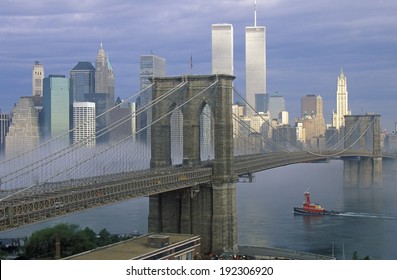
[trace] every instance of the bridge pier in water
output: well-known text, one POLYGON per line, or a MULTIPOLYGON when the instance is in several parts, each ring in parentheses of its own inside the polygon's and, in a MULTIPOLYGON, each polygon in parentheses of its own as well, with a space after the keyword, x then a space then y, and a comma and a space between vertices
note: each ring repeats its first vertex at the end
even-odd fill
POLYGON ((214 142, 215 140, 212 183, 192 187, 185 189, 149 196, 149 232, 190 233, 200 235, 202 244, 202 252, 220 252, 226 250, 237 251, 236 183, 238 178, 234 171, 234 160, 232 116, 232 83, 235 77, 227 75, 212 75, 208 76, 194 76, 155 78, 152 100, 163 98, 165 94, 185 81, 187 83, 152 107, 152 120, 160 120, 152 124, 151 141, 151 168, 163 167, 171 165, 171 154, 170 111, 180 106, 183 116, 183 167, 190 168, 201 165, 200 150, 200 114, 206 104, 210 107, 214 115, 214 142))
POLYGON ((372 152, 372 156, 350 157, 343 158, 344 164, 344 187, 364 187, 379 186, 383 183, 382 162, 381 148, 380 131, 380 115, 350 115, 345 117, 345 149, 354 150, 358 152, 372 152))

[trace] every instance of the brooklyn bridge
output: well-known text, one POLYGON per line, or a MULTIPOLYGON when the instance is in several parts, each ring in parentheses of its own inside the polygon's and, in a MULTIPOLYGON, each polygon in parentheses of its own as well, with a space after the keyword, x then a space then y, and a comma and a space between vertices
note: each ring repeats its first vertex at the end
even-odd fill
MULTIPOLYGON (((100 206, 144 196, 149 196, 149 232, 191 233, 201 235, 203 252, 217 252, 227 249, 237 251, 236 184, 240 178, 250 178, 255 172, 297 163, 333 160, 344 160, 344 183, 350 186, 380 186, 382 182, 382 159, 386 157, 395 158, 395 156, 382 153, 380 134, 380 115, 371 114, 345 116, 345 128, 338 141, 321 150, 311 150, 292 142, 281 134, 276 142, 269 134, 252 131, 248 125, 232 112, 233 86, 233 76, 221 75, 153 78, 152 99, 148 105, 131 114, 130 118, 142 114, 150 116, 151 121, 145 129, 150 129, 150 146, 137 144, 134 137, 139 131, 115 143, 93 146, 87 145, 91 138, 73 144, 63 145, 73 131, 41 144, 37 147, 1 162, 0 177, 1 190, 0 207, 0 230, 7 230, 100 206), (174 124, 171 117, 176 111, 183 115, 181 156, 177 160, 174 156, 175 146, 171 136, 174 124), (213 129, 212 143, 205 153, 202 142, 203 117, 208 119, 213 129)), ((113 130, 128 119, 120 119, 118 124, 111 124, 106 130, 113 130)), ((268 122, 266 132, 279 133, 268 122)))

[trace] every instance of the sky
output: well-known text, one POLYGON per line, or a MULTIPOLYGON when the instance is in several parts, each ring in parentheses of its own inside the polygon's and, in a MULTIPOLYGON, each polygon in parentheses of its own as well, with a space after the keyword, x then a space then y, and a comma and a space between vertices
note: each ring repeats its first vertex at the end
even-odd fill
MULTIPOLYGON (((168 77, 190 74, 190 56, 193 61, 192 74, 211 74, 211 25, 217 23, 231 23, 234 30, 234 51, 235 87, 243 96, 245 91, 245 27, 254 24, 254 0, 144 0, 70 0, 66 1, 50 0, 2 0, 0 12, 0 110, 8 113, 21 96, 31 96, 31 73, 36 59, 44 65, 45 75, 60 74, 68 76, 71 69, 80 61, 89 61, 94 64, 101 40, 115 71, 115 94, 123 99, 139 92, 139 60, 141 55, 153 53, 166 59, 168 77)), ((336 94, 337 78, 342 67, 347 78, 349 102, 353 115, 374 112, 382 115, 381 126, 390 132, 394 130, 397 114, 397 0, 257 0, 257 25, 266 26, 267 62, 267 93, 284 95, 286 103, 286 109, 290 114, 290 123, 300 115, 300 99, 307 94, 321 95, 324 103, 324 116, 327 123, 331 123, 332 110, 336 108, 336 94)))

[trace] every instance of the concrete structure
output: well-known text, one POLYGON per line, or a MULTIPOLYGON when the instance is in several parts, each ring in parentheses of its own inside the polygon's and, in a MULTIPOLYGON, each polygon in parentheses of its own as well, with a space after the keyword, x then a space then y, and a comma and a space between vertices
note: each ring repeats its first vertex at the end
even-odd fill
POLYGON ((13 109, 12 114, 12 121, 5 139, 6 143, 6 148, 5 150, 6 158, 10 158, 29 150, 33 148, 39 144, 40 137, 39 126, 39 121, 38 113, 34 107, 33 97, 21 97, 18 102, 13 109))
MULTIPOLYGON (((161 234, 150 234, 136 238, 131 239, 95 249, 90 251, 81 253, 70 257, 65 258, 65 260, 192 260, 198 257, 200 253, 200 237, 192 235, 184 234, 163 233, 161 234)), ((130 275, 133 275, 132 270, 130 275)))
POLYGON ((345 186, 354 187, 361 187, 380 186, 382 183, 382 165, 381 140, 380 115, 350 115, 345 117, 345 149, 359 153, 364 152, 372 152, 372 157, 364 157, 344 157, 344 180, 345 186))
POLYGON ((73 104, 73 102, 85 102, 85 94, 91 94, 95 92, 95 69, 93 65, 89 62, 79 62, 70 72, 71 87, 70 88, 70 103, 73 104))
POLYGON ((96 130, 95 109, 95 103, 89 102, 74 102, 73 105, 73 143, 82 145, 87 146, 95 146, 96 142, 95 134, 96 130))
POLYGON ((342 69, 341 70, 340 74, 338 77, 337 86, 336 105, 337 107, 336 112, 333 112, 332 117, 332 123, 334 127, 338 130, 345 125, 345 120, 344 116, 349 115, 351 115, 351 111, 348 110, 348 100, 347 81, 342 69))
POLYGON ((212 27, 212 74, 221 74, 234 75, 234 62, 233 39, 233 26, 230 24, 213 24, 212 27))
POLYGON ((39 61, 35 61, 35 62, 32 73, 32 96, 43 96, 43 87, 44 71, 44 67, 39 61))
MULTIPOLYGON (((237 251, 237 225, 235 196, 236 192, 236 176, 234 169, 232 111, 232 85, 234 77, 227 75, 213 75, 211 76, 193 76, 169 78, 155 78, 153 99, 160 98, 180 84, 187 81, 187 85, 169 96, 153 107, 152 118, 156 119, 166 115, 173 109, 191 100, 181 108, 183 119, 183 165, 187 167, 193 167, 201 164, 200 151, 200 115, 205 105, 209 106, 214 115, 215 151, 213 166, 213 181, 211 185, 206 184, 197 186, 197 189, 188 189, 181 191, 176 191, 150 196, 149 203, 149 232, 170 232, 199 234, 202 239, 202 248, 204 252, 218 252, 227 249, 237 251)), ((151 150, 151 168, 171 166, 170 117, 166 117, 152 125, 151 150)))
MULTIPOLYGON (((65 77, 64 75, 51 75, 44 79, 43 107, 44 115, 44 137, 54 138, 67 133, 70 129, 70 121, 69 123, 70 111, 69 105, 70 99, 70 79, 65 77)), ((65 141, 68 141, 68 135, 65 139, 65 141)))

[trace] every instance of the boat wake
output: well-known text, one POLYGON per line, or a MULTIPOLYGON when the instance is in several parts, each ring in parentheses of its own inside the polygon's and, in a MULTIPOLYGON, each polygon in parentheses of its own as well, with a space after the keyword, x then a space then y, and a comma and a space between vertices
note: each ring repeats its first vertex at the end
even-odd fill
POLYGON ((390 216, 382 214, 364 213, 346 212, 340 212, 334 215, 338 216, 351 217, 370 218, 382 219, 397 220, 397 217, 395 216, 390 216))

